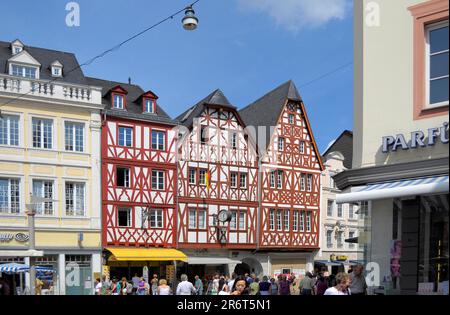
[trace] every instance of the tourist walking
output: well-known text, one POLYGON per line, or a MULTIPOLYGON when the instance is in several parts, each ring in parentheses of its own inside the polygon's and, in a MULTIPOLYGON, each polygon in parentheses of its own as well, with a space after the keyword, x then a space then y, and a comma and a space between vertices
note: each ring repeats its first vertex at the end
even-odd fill
POLYGON ((136 291, 137 295, 146 295, 146 282, 144 278, 145 277, 141 277, 139 282, 138 283, 137 289, 136 291))
POLYGON ((299 286, 300 288, 300 294, 303 295, 312 295, 314 294, 313 290, 315 283, 313 276, 311 273, 312 272, 307 272, 305 276, 301 281, 299 286))
POLYGON ((203 295, 203 283, 199 276, 197 275, 195 276, 195 280, 194 285, 198 296, 199 295, 203 295))
POLYGON ((279 293, 279 287, 277 281, 276 282, 275 278, 271 278, 270 283, 270 295, 278 295, 279 293))
POLYGON ((350 275, 350 288, 349 286, 352 295, 366 295, 367 291, 367 286, 364 275, 363 270, 363 266, 361 265, 357 265, 353 267, 353 271, 350 275))
POLYGON ((161 279, 159 282, 159 286, 158 286, 156 291, 156 295, 171 295, 172 293, 172 289, 167 285, 167 281, 165 279, 161 279))
POLYGON ((315 294, 318 295, 324 295, 325 292, 328 288, 328 284, 323 272, 320 272, 318 276, 318 278, 315 285, 315 294))
POLYGON ((136 293, 137 294, 139 283, 141 279, 136 272, 133 278, 132 276, 133 289, 133 293, 136 293))
POLYGON ((230 291, 226 280, 223 276, 219 281, 219 286, 218 295, 230 295, 230 291))
POLYGON ((270 295, 271 284, 269 281, 267 276, 263 276, 262 280, 259 284, 259 289, 260 295, 264 296, 266 295, 270 295))
POLYGON ((158 280, 158 275, 156 274, 154 274, 152 279, 151 282, 151 287, 152 295, 156 295, 156 289, 157 291, 159 281, 158 280))
POLYGON ((250 291, 250 295, 259 295, 259 279, 256 277, 255 277, 252 282, 249 286, 250 291))
POLYGON ((119 295, 120 290, 120 286, 121 287, 119 282, 118 282, 116 278, 113 278, 111 286, 111 295, 119 295))
POLYGON ((188 281, 188 278, 186 274, 182 274, 180 278, 181 278, 181 282, 178 284, 176 292, 177 295, 192 295, 196 293, 196 290, 192 283, 188 281))
POLYGON ((284 274, 281 278, 281 279, 278 284, 279 288, 279 295, 290 295, 290 286, 288 280, 287 282, 287 278, 284 274))
POLYGON ((236 277, 233 287, 231 291, 231 295, 248 295, 248 284, 246 278, 242 276, 237 276, 239 277, 236 277))
POLYGON ((337 274, 335 279, 336 281, 336 286, 334 286, 329 288, 325 291, 324 295, 350 295, 351 291, 349 290, 350 282, 350 277, 348 273, 347 273, 342 272, 337 274))

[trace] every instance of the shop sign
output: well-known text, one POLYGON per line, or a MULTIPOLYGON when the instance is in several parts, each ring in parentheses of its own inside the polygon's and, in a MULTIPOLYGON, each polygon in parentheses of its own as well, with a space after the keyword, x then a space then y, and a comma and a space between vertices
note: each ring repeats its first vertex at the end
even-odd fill
POLYGON ((348 256, 342 255, 336 257, 336 261, 346 261, 348 260, 348 256))
POLYGON ((434 146, 438 142, 445 144, 449 143, 449 138, 448 129, 449 123, 445 121, 442 126, 438 127, 430 128, 426 132, 422 131, 415 131, 410 133, 409 137, 409 141, 407 141, 407 137, 403 134, 398 134, 395 136, 384 136, 382 139, 382 153, 396 152, 400 148, 403 150, 407 150, 420 148, 430 146, 434 146))
POLYGON ((9 242, 13 240, 14 239, 19 242, 27 242, 29 239, 29 235, 24 233, 15 233, 17 234, 9 233, 0 233, 0 242, 9 242))

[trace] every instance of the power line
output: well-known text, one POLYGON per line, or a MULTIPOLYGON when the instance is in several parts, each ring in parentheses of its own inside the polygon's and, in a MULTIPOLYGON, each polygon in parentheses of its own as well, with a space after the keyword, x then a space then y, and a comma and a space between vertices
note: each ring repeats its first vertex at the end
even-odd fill
POLYGON ((304 87, 331 75, 353 64, 353 62, 349 62, 336 68, 316 78, 302 84, 298 87, 300 88, 304 87))
MULTIPOLYGON (((169 20, 170 20, 184 11, 188 8, 193 6, 201 0, 196 0, 196 1, 172 14, 156 23, 141 31, 135 34, 118 44, 81 64, 70 70, 65 72, 65 76, 80 68, 91 64, 98 59, 102 58, 106 55, 119 49, 124 45, 129 42, 138 37, 169 20)), ((0 105, 0 107, 9 104, 18 100, 32 92, 32 89, 26 93, 24 93, 0 105)), ((60 79, 60 77, 56 77, 49 81, 48 80, 48 85, 60 79)), ((1 118, 1 111, 0 116, 1 118)))

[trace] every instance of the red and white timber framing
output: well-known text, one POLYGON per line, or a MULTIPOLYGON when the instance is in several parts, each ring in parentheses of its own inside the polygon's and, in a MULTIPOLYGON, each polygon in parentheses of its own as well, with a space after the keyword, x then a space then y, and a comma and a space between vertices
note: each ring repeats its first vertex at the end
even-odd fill
POLYGON ((176 217, 175 213, 176 167, 176 130, 171 126, 157 123, 112 116, 107 116, 102 129, 102 186, 103 242, 104 246, 119 246, 174 247, 176 243, 176 217), (155 210, 162 210, 162 227, 150 227, 150 217, 143 222, 143 210, 147 208, 155 210), (128 127, 132 129, 132 146, 120 146, 118 140, 120 127, 128 127), (129 187, 117 187, 117 168, 129 168, 129 187), (163 150, 152 150, 152 131, 162 131, 165 135, 163 150), (152 189, 152 172, 155 170, 164 172, 164 188, 160 190, 152 189), (118 226, 118 212, 120 208, 130 209, 131 216, 129 227, 118 226))
POLYGON ((262 177, 260 225, 261 229, 259 242, 261 249, 319 249, 319 234, 321 179, 322 164, 311 130, 304 106, 302 102, 287 101, 282 111, 266 152, 261 162, 262 177))
POLYGON ((195 119, 192 127, 179 145, 178 206, 178 242, 179 248, 237 249, 256 249, 257 216, 258 202, 258 173, 257 156, 255 147, 244 132, 244 124, 235 110, 225 107, 207 105, 201 114, 195 119), (233 213, 233 221, 224 224, 219 223, 219 232, 214 217, 220 210, 227 210, 233 213), (208 188, 202 175, 209 171, 210 177, 210 183, 208 188), (207 139, 206 143, 201 143, 202 128, 207 139))

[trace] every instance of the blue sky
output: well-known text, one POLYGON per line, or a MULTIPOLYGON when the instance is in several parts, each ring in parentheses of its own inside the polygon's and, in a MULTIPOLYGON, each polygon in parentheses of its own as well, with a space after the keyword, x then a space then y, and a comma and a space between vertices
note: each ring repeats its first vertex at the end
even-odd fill
MULTIPOLYGON (((316 140, 321 151, 345 129, 352 129, 352 64, 309 84, 304 84, 351 62, 353 58, 352 8, 349 0, 202 0, 194 7, 199 20, 199 28, 193 32, 184 31, 181 26, 182 14, 163 24, 83 69, 85 75, 125 82, 131 77, 133 82, 142 86, 144 90, 152 90, 160 97, 159 102, 173 118, 218 87, 236 107, 242 108, 277 86, 290 79, 294 80, 304 100, 316 140)), ((69 1, 63 0, 30 1, 24 0, 1 0, 2 18, 0 22, 0 40, 9 41, 18 38, 27 45, 71 52, 75 53, 80 63, 84 62, 125 39, 182 8, 192 1, 184 0, 78 0, 81 11, 79 27, 67 27, 65 21, 67 12, 64 8, 69 1)))

